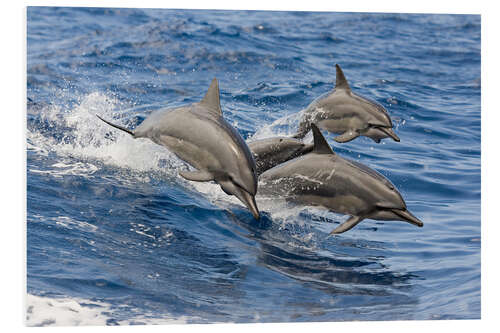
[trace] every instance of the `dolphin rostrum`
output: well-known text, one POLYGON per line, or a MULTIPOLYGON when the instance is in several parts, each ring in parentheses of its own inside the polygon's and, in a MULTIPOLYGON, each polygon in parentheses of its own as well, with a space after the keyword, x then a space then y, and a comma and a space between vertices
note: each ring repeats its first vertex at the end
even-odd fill
POLYGON ((253 155, 257 169, 257 175, 261 174, 265 171, 277 165, 304 154, 312 151, 313 145, 311 144, 306 144, 297 139, 285 137, 273 137, 249 142, 248 145, 253 155))
POLYGON ((215 180, 226 194, 234 195, 247 206, 255 218, 259 219, 259 212, 255 200, 257 189, 257 178, 255 162, 246 143, 234 127, 229 124, 223 117, 221 108, 218 81, 214 78, 205 96, 200 102, 171 109, 162 109, 152 114, 137 127, 133 131, 111 123, 98 116, 102 120, 112 126, 130 134, 135 138, 149 138, 155 143, 166 147, 181 159, 197 169, 197 171, 179 171, 180 175, 187 180, 203 182, 215 180))
POLYGON ((334 140, 340 143, 348 142, 359 136, 366 136, 379 143, 382 138, 390 137, 395 141, 400 142, 399 138, 392 129, 393 126, 392 121, 386 109, 378 103, 356 94, 352 91, 346 79, 340 66, 336 63, 336 85, 334 90, 321 96, 311 103, 304 112, 300 122, 298 132, 293 136, 296 138, 303 138, 309 131, 311 127, 311 123, 316 123, 319 128, 341 135, 334 138, 334 140))
POLYGON ((335 212, 351 215, 346 221, 331 232, 331 234, 338 234, 349 230, 366 218, 377 220, 401 220, 422 227, 423 223, 408 211, 406 204, 401 195, 392 183, 376 171, 360 163, 343 158, 334 153, 317 126, 313 122, 311 126, 314 138, 314 147, 312 152, 289 161, 265 172, 260 177, 260 188, 271 188, 271 193, 281 195, 291 200, 311 205, 321 206, 335 212))

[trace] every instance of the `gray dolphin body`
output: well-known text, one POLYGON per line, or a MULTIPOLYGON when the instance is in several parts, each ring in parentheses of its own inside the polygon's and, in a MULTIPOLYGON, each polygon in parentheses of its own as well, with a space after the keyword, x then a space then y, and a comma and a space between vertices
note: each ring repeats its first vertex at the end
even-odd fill
POLYGON ((260 177, 260 188, 272 188, 271 192, 285 197, 289 199, 307 204, 321 206, 336 212, 351 215, 349 219, 330 233, 337 234, 349 230, 366 218, 378 220, 401 220, 422 227, 423 223, 409 212, 401 195, 391 182, 374 170, 360 163, 345 159, 335 154, 316 125, 311 123, 314 137, 314 147, 312 152, 264 172, 260 177))
POLYGON ((310 152, 314 149, 312 144, 306 144, 297 139, 285 137, 273 137, 249 142, 248 145, 253 155, 256 165, 258 176, 267 170, 272 168, 289 160, 310 152))
POLYGON ((204 98, 200 102, 176 108, 159 110, 151 115, 132 131, 120 126, 111 123, 98 116, 101 120, 114 127, 129 133, 135 138, 148 138, 158 144, 166 147, 180 158, 199 171, 179 171, 180 175, 187 180, 204 182, 209 181, 214 181, 219 184, 224 192, 230 195, 234 195, 248 207, 255 218, 259 220, 259 212, 255 200, 257 189, 257 178, 255 162, 246 143, 240 135, 223 117, 220 105, 218 81, 214 78, 204 98))
POLYGON ((299 124, 298 132, 293 136, 296 138, 303 138, 309 131, 311 127, 311 123, 315 123, 320 128, 340 135, 333 139, 341 144, 350 141, 359 136, 366 136, 378 143, 384 138, 389 137, 398 142, 400 141, 399 137, 394 133, 392 121, 387 111, 382 105, 354 93, 351 89, 338 63, 336 66, 336 85, 334 90, 320 97, 311 103, 304 112, 303 116, 299 124))

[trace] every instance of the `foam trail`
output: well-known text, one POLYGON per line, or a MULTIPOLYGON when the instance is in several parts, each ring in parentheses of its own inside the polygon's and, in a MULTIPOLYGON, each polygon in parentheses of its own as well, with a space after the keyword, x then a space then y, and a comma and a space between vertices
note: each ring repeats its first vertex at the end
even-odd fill
POLYGON ((99 326, 107 325, 111 319, 113 324, 124 325, 128 325, 140 323, 161 325, 166 324, 187 324, 188 317, 183 316, 176 318, 169 314, 151 314, 149 313, 133 316, 133 309, 121 309, 127 311, 127 313, 132 314, 131 318, 124 320, 115 320, 115 309, 108 303, 79 298, 56 298, 37 296, 28 293, 26 300, 26 325, 31 327, 36 326, 99 326))

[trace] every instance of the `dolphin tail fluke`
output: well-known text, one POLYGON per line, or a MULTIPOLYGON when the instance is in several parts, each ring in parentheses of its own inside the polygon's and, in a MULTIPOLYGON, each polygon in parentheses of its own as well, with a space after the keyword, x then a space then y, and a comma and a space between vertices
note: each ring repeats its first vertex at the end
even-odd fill
POLYGON ((423 227, 423 222, 421 221, 411 213, 407 210, 392 209, 393 213, 400 217, 402 220, 410 223, 415 225, 419 227, 423 227))
POLYGON ((133 136, 135 136, 134 132, 126 128, 112 123, 104 119, 98 115, 96 114, 97 117, 104 122, 109 125, 113 127, 123 131, 133 136))
POLYGON ((205 171, 192 171, 194 172, 188 171, 181 171, 180 170, 179 175, 187 180, 194 181, 203 182, 210 181, 214 180, 214 176, 210 173, 205 171))
POLYGON ((330 235, 339 234, 347 231, 351 229, 364 219, 364 217, 360 216, 351 216, 348 220, 343 223, 338 227, 331 232, 330 235))

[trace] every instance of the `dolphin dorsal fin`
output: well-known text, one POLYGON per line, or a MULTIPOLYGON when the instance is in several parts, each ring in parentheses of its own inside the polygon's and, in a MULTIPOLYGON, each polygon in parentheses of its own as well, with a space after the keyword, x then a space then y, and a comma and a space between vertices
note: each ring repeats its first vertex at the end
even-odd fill
POLYGON ((207 92, 204 97, 200 102, 200 104, 202 104, 206 107, 211 111, 215 112, 217 115, 222 116, 222 112, 220 104, 220 94, 219 89, 218 82, 216 78, 214 78, 211 83, 210 87, 208 88, 207 92))
POLYGON ((335 88, 337 89, 341 89, 348 90, 350 91, 350 87, 348 83, 342 70, 338 64, 336 64, 336 84, 335 88))
POLYGON ((314 142, 313 153, 322 154, 335 154, 331 147, 328 143, 319 129, 316 124, 312 123, 311 122, 311 127, 313 134, 314 142))

